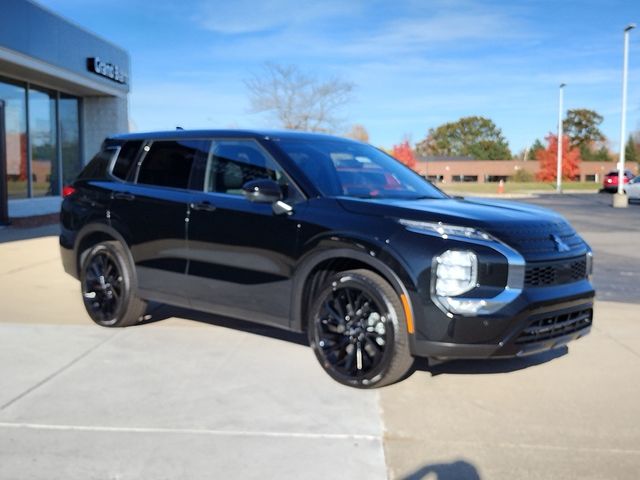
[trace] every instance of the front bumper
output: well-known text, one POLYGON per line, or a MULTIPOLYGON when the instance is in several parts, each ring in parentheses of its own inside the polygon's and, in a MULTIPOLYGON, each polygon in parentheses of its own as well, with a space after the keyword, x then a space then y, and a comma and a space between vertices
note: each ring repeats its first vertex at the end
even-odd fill
MULTIPOLYGON (((511 318, 503 332, 488 343, 461 343, 449 341, 433 341, 422 338, 418 335, 411 339, 412 353, 417 356, 442 359, 501 358, 524 356, 560 347, 589 333, 593 322, 593 305, 594 293, 587 280, 582 287, 586 289, 572 297, 532 303, 511 318)), ((469 320, 478 322, 473 330, 477 332, 490 322, 490 319, 478 317, 469 320)), ((519 303, 534 299, 539 292, 531 292, 526 298, 520 299, 519 303)), ((470 336, 471 332, 461 332, 460 327, 456 327, 459 335, 470 336)), ((450 322, 456 322, 455 318, 450 322)))

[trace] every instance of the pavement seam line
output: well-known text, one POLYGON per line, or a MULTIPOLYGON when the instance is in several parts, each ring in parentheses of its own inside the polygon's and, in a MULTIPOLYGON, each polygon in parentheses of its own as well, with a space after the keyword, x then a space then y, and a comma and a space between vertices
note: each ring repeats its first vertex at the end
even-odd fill
POLYGON ((0 407, 0 411, 4 410, 8 407, 20 400, 59 375, 86 357, 91 353, 114 338, 122 332, 121 330, 114 333, 91 347, 41 380, 1 406, 0 407))
POLYGON ((98 426, 66 425, 22 423, 0 422, 0 428, 43 430, 66 431, 102 432, 109 433, 149 433, 172 434, 192 434, 220 436, 257 437, 299 438, 320 439, 353 440, 360 440, 383 441, 379 435, 362 434, 320 433, 294 432, 241 431, 236 431, 209 429, 144 427, 120 427, 98 426))
MULTIPOLYGON (((523 443, 505 442, 485 442, 475 441, 450 440, 446 441, 448 445, 454 444, 463 446, 498 448, 518 448, 555 451, 588 452, 597 453, 605 452, 610 453, 640 455, 640 449, 634 449, 610 448, 588 447, 571 447, 555 445, 523 443)), ((416 438, 405 436, 399 436, 389 439, 399 441, 409 441, 413 442, 418 441, 416 438)))
POLYGON ((391 466, 388 462, 386 451, 386 445, 388 438, 387 432, 386 425, 384 421, 384 408, 383 408, 381 395, 379 391, 376 391, 376 403, 378 410, 381 432, 381 446, 382 450, 383 462, 385 466, 387 478, 391 478, 392 476, 391 466))
POLYGON ((606 331, 596 326, 595 325, 594 329, 602 334, 615 343, 622 347, 629 352, 634 356, 640 358, 640 354, 639 354, 634 350, 630 347, 613 336, 606 331))
POLYGON ((27 265, 26 265, 1 273, 1 275, 8 275, 16 273, 46 264, 56 262, 60 260, 57 258, 53 258, 51 259, 45 260, 27 265))

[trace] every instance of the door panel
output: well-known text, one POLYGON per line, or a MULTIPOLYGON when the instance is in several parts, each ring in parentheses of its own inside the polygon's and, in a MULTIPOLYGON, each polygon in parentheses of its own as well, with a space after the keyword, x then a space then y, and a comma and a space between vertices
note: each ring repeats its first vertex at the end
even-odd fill
MULTIPOLYGON (((117 228, 121 227, 126 235, 136 267, 139 286, 143 294, 151 299, 154 291, 173 296, 177 300, 187 297, 184 280, 187 269, 186 229, 188 209, 192 194, 188 191, 192 166, 208 154, 210 142, 206 140, 160 140, 145 146, 137 163, 137 169, 131 173, 121 175, 135 182, 114 183, 110 209, 111 221, 117 228)), ((139 150, 122 148, 121 152, 139 150)))
POLYGON ((226 140, 213 140, 210 154, 203 169, 203 192, 195 193, 189 211, 188 242, 189 256, 188 279, 191 302, 194 307, 226 315, 288 327, 290 310, 291 283, 297 240, 296 207, 292 215, 275 215, 270 204, 251 203, 242 193, 243 183, 265 177, 279 182, 288 201, 292 203, 301 199, 301 194, 291 186, 279 167, 264 149, 255 141, 242 139, 226 140))
POLYGON ((111 221, 118 230, 120 225, 127 225, 126 237, 130 242, 129 246, 137 269, 139 287, 143 290, 154 290, 185 296, 185 292, 180 292, 187 265, 187 255, 185 221, 188 205, 191 198, 189 192, 158 187, 128 184, 117 184, 114 188, 110 209, 111 221))
POLYGON ((243 197, 221 194, 203 193, 195 196, 195 202, 208 202, 216 206, 215 210, 190 210, 188 242, 189 256, 189 292, 194 308, 202 308, 222 314, 288 327, 291 287, 297 232, 297 222, 293 216, 275 216, 270 205, 251 203, 243 197))

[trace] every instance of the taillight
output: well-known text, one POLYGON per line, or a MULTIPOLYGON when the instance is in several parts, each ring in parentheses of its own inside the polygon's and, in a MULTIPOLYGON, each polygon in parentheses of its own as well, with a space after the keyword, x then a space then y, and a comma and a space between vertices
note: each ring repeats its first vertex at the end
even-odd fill
POLYGON ((63 198, 65 198, 73 194, 74 193, 76 189, 72 186, 67 185, 69 186, 64 186, 62 190, 62 194, 63 198))

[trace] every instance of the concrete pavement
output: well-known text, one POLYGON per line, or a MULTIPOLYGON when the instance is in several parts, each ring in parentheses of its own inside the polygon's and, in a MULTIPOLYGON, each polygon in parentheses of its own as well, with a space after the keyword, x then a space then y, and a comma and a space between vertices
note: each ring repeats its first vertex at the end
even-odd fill
POLYGON ((640 263, 634 248, 640 238, 632 216, 620 233, 603 220, 587 214, 597 206, 571 205, 581 200, 568 197, 554 200, 596 250, 596 277, 613 298, 628 297, 629 302, 598 302, 593 333, 562 350, 515 360, 449 362, 427 370, 423 364, 404 382, 376 391, 351 390, 332 381, 320 368, 302 337, 243 322, 167 308, 154 310, 154 318, 163 320, 122 330, 111 330, 94 326, 83 311, 77 281, 64 274, 58 258, 56 237, 49 236, 0 243, 0 479, 265 478, 554 479, 636 479, 640 470, 640 330, 635 278, 627 275, 623 294, 615 292, 619 277, 600 258, 613 258, 613 267, 634 273, 640 263))
POLYGON ((521 359, 486 361, 456 361, 434 367, 431 372, 419 371, 405 381, 380 391, 386 432, 385 440, 386 459, 395 478, 423 478, 427 472, 436 471, 442 474, 426 478, 541 479, 637 479, 640 471, 640 332, 636 305, 599 302, 596 308, 596 323, 590 335, 573 343, 566 349, 521 359))
MULTIPOLYGON (((93 326, 83 310, 77 282, 62 271, 53 236, 0 244, 0 302, 2 306, 0 329, 0 478, 7 479, 252 478, 387 478, 377 392, 361 392, 335 383, 321 370, 308 346, 278 338, 280 333, 256 328, 254 333, 178 318, 117 331, 93 326)), ((203 317, 215 324, 215 317, 203 317)))
POLYGON ((145 326, 115 331, 88 326, 3 324, 0 331, 6 346, 0 355, 2 369, 0 420, 0 478, 60 479, 113 478, 327 478, 386 477, 382 445, 382 430, 375 392, 360 392, 335 384, 316 366, 306 347, 220 327, 145 326))

